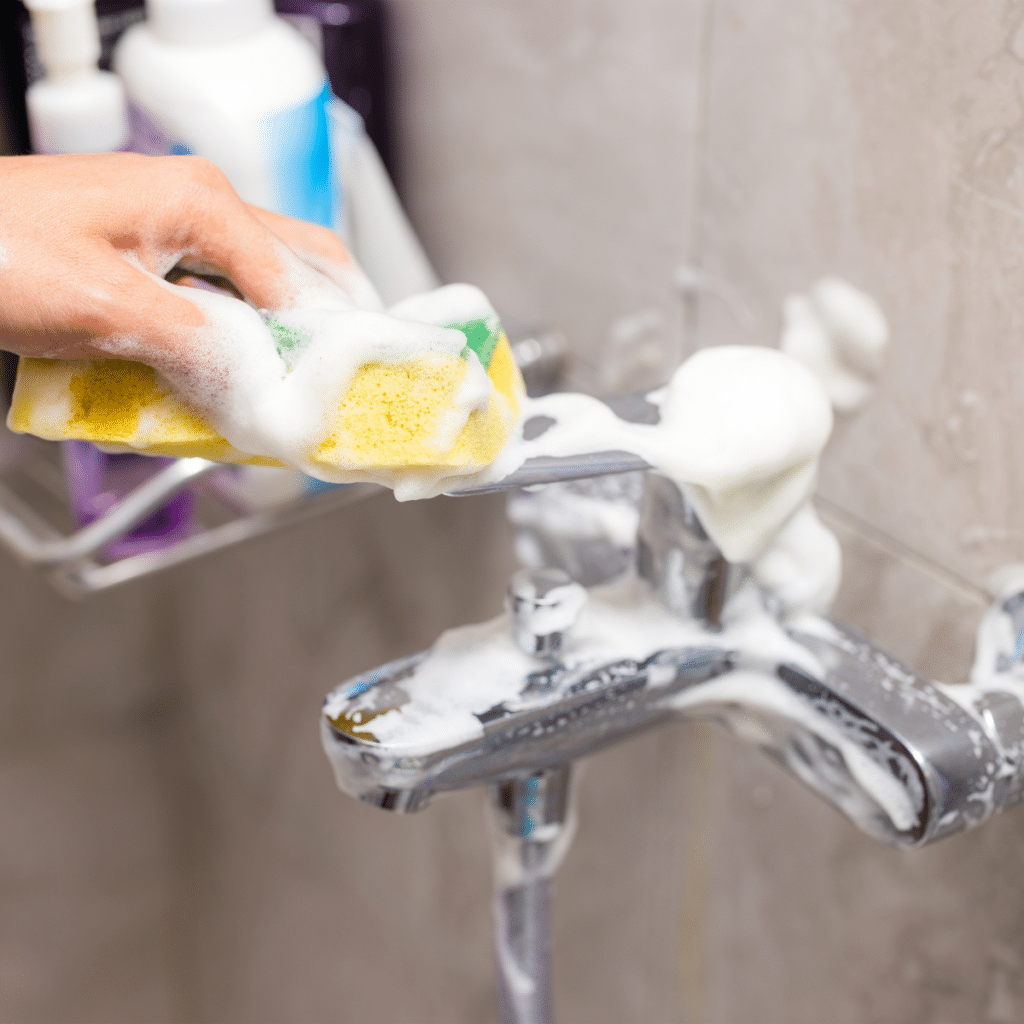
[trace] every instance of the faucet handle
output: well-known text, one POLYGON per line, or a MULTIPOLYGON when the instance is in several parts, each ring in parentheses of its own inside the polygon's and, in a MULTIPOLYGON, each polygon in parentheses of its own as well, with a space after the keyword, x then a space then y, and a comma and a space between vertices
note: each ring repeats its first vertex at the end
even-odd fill
POLYGON ((514 641, 527 654, 544 657, 553 657, 563 649, 567 634, 575 624, 587 600, 587 591, 562 570, 554 568, 521 569, 510 577, 506 602, 514 641))

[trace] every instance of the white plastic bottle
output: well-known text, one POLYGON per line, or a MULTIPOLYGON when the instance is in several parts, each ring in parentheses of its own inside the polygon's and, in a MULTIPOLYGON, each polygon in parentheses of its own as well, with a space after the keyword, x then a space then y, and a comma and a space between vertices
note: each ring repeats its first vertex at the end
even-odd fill
POLYGON ((32 148, 36 153, 49 154, 93 153, 114 151, 125 148, 128 135, 123 85, 115 75, 99 70, 100 40, 93 0, 28 0, 38 58, 46 71, 45 77, 30 86, 25 95, 32 148))
POLYGON ((273 12, 271 0, 147 0, 148 21, 128 29, 115 50, 113 65, 127 87, 133 151, 156 155, 192 153, 206 157, 218 165, 244 200, 272 210, 335 228, 346 241, 388 305, 440 284, 403 210, 357 112, 332 95, 321 59, 309 41, 273 12))
POLYGON ((336 228, 343 222, 337 177, 332 160, 327 111, 332 95, 321 60, 307 40, 275 14, 270 0, 147 0, 148 20, 128 30, 115 48, 114 67, 127 88, 133 151, 154 154, 201 154, 218 165, 244 200, 273 211, 336 228))

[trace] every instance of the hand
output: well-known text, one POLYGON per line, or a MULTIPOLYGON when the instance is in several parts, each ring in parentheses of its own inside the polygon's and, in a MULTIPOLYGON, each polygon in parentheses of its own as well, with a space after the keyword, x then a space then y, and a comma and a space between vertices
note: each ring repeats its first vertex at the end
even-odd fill
POLYGON ((124 355, 128 338, 133 358, 159 366, 188 360, 190 337, 208 322, 202 307, 162 280, 173 267, 226 276, 256 308, 286 309, 301 305, 380 309, 380 300, 340 240, 331 230, 247 206, 213 163, 197 157, 146 157, 128 153, 79 156, 0 157, 0 348, 22 355, 72 359, 124 355))

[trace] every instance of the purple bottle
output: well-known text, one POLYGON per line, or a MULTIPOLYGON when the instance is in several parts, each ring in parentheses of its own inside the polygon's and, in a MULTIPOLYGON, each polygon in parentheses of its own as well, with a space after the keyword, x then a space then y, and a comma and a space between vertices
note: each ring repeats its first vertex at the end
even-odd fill
MULTIPOLYGON (((173 461, 169 458, 143 456, 132 454, 107 454, 89 442, 74 440, 62 443, 70 506, 79 524, 85 526, 99 518, 120 499, 173 461)), ((194 497, 191 491, 185 490, 167 502, 129 533, 106 547, 103 552, 108 559, 115 560, 168 547, 189 536, 192 530, 194 497)))

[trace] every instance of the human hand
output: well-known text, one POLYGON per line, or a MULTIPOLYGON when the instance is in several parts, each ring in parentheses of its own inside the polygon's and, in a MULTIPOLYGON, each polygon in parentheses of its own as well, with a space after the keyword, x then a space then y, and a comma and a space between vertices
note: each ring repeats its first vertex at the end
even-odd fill
POLYGON ((380 308, 379 298, 340 240, 331 230, 245 205, 216 166, 198 157, 146 157, 130 154, 0 157, 0 348, 22 355, 58 358, 131 357, 158 367, 188 362, 191 340, 208 322, 202 305, 189 300, 187 292, 161 281, 174 268, 226 276, 256 308, 285 309, 312 302, 327 308, 380 308))

